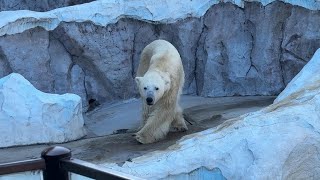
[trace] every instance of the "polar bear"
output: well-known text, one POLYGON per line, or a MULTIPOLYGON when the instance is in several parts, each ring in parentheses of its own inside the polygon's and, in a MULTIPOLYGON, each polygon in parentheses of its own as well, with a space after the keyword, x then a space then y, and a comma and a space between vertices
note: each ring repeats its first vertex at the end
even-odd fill
POLYGON ((171 128, 173 131, 185 131, 188 129, 182 114, 182 109, 178 103, 184 82, 184 71, 180 56, 176 48, 170 43, 164 40, 155 40, 144 48, 142 52, 136 78, 135 78, 141 97, 143 106, 142 111, 143 126, 135 135, 136 140, 143 144, 156 142, 164 138, 171 128))

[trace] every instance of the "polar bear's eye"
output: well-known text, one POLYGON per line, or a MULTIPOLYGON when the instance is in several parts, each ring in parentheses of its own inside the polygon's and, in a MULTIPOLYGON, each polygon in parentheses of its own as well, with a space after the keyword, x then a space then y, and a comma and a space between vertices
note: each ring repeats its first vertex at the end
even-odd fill
POLYGON ((147 90, 147 87, 144 87, 144 90, 147 90))
POLYGON ((157 87, 155 87, 155 90, 159 90, 159 88, 157 87))

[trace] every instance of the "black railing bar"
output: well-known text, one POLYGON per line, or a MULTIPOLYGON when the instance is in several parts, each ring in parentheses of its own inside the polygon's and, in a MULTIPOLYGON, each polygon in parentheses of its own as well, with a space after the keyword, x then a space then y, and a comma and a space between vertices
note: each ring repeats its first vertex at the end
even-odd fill
POLYGON ((106 180, 104 179, 113 180, 123 180, 121 179, 128 180, 143 180, 142 178, 136 177, 129 174, 127 174, 110 169, 97 165, 84 161, 77 159, 72 159, 68 160, 61 160, 61 165, 60 163, 61 168, 62 168, 67 171, 94 179, 101 180, 106 180))
POLYGON ((10 174, 15 173, 29 171, 37 170, 41 170, 45 169, 45 163, 44 159, 40 158, 36 158, 38 159, 33 159, 29 160, 19 161, 8 163, 6 163, 0 164, 0 175, 10 174))

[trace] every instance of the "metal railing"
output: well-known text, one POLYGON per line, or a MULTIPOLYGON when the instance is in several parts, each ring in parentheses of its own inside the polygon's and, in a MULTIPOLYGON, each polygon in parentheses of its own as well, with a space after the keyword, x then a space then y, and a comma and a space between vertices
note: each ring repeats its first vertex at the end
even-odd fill
POLYGON ((54 146, 44 150, 41 154, 41 158, 30 160, 20 161, 9 163, 0 164, 0 175, 10 174, 15 173, 28 171, 41 170, 43 171, 43 180, 70 180, 70 172, 84 176, 94 179, 101 180, 121 180, 125 179, 140 180, 142 179, 131 175, 105 168, 99 166, 88 162, 77 159, 71 158, 71 151, 66 148, 58 146, 54 146))

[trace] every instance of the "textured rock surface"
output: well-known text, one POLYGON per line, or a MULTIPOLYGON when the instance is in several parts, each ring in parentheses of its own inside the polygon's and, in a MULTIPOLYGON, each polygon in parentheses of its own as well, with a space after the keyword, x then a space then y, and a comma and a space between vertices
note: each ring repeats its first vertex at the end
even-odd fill
MULTIPOLYGON (((114 1, 106 0, 96 0, 96 1, 80 6, 68 7, 54 10, 44 13, 35 13, 27 11, 13 12, 3 12, 2 14, 5 18, 1 19, 0 24, 0 34, 14 34, 32 28, 39 26, 43 27, 48 30, 52 30, 61 22, 82 22, 91 21, 98 25, 106 25, 115 22, 123 16, 128 16, 149 21, 171 22, 175 22, 180 19, 184 19, 188 17, 202 17, 211 6, 222 2, 226 3, 229 2, 243 8, 246 2, 260 2, 265 6, 275 1, 276 0, 196 0, 184 2, 177 0, 161 0, 161 3, 157 0, 144 1, 138 0, 129 0, 131 1, 121 0, 114 1)), ((6 10, 29 9, 28 6, 32 9, 44 9, 60 7, 66 4, 80 4, 85 2, 89 2, 92 0, 61 0, 53 2, 48 2, 46 1, 35 3, 28 0, 17 0, 13 2, 9 0, 3 0, 0 5, 6 10)), ((320 1, 290 0, 279 0, 293 5, 297 5, 312 10, 320 10, 320 1)))
POLYGON ((191 135, 185 137, 174 145, 163 151, 154 152, 131 160, 124 163, 121 167, 114 164, 105 164, 105 166, 148 179, 157 179, 166 177, 170 175, 177 175, 191 172, 199 168, 203 167, 214 170, 218 168, 226 179, 320 179, 319 159, 320 153, 320 124, 319 120, 320 114, 320 76, 310 72, 315 72, 319 70, 320 60, 318 52, 311 61, 293 81, 294 86, 290 83, 287 89, 283 90, 287 97, 278 99, 274 104, 255 112, 246 114, 229 120, 215 128, 210 129, 191 135), (309 81, 304 82, 305 79, 313 79, 309 81), (294 91, 290 90, 294 87, 294 91))
POLYGON ((300 72, 300 73, 293 78, 287 86, 284 91, 281 92, 275 100, 274 102, 277 103, 284 100, 288 98, 292 98, 291 96, 301 93, 301 91, 305 91, 307 92, 314 89, 307 89, 310 88, 316 88, 320 81, 320 76, 319 72, 320 66, 319 60, 320 62, 320 49, 318 49, 308 64, 304 66, 304 67, 300 72))
POLYGON ((4 11, 23 10, 42 11, 46 11, 51 10, 57 8, 79 4, 87 3, 92 1, 94 0, 53 0, 55 1, 47 0, 13 0, 15 1, 9 0, 1 0, 0 3, 0 11, 4 11))
POLYGON ((32 144, 41 143, 49 143, 54 142, 58 143, 78 139, 85 135, 82 113, 81 101, 79 96, 72 94, 57 95, 55 94, 47 94, 40 91, 35 88, 22 76, 15 73, 9 75, 0 79, 0 147, 6 147, 11 146, 32 144), (37 132, 36 136, 33 134, 37 132))
POLYGON ((280 63, 282 68, 284 83, 288 83, 301 69, 312 56, 316 50, 320 47, 320 11, 309 11, 305 9, 294 7, 291 12, 290 15, 286 21, 286 24, 283 28, 283 39, 281 45, 281 50, 282 50, 280 63))
MULTIPOLYGON (((186 78, 184 93, 215 97, 220 96, 247 95, 277 95, 308 61, 316 49, 320 47, 320 12, 281 2, 262 1, 262 3, 254 2, 237 1, 237 5, 215 1, 194 1, 184 4, 179 1, 164 1, 162 6, 155 8, 151 1, 142 3, 131 1, 124 6, 124 0, 116 4, 105 1, 98 1, 87 4, 57 9, 49 12, 37 13, 28 11, 0 12, 0 78, 12 72, 20 73, 33 83, 35 87, 45 92, 60 93, 72 92, 81 96, 84 107, 88 107, 90 101, 107 102, 134 97, 137 93, 133 79, 139 62, 139 57, 142 50, 151 41, 159 38, 166 39, 176 46, 181 54, 185 70, 186 78), (165 4, 170 5, 166 10, 165 4), (96 11, 87 11, 94 8, 96 11)), ((303 1, 289 1, 296 4, 312 9, 317 9, 319 5, 318 1, 310 4, 303 1)))

